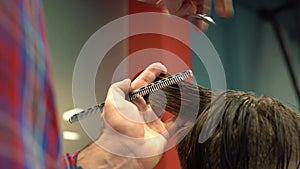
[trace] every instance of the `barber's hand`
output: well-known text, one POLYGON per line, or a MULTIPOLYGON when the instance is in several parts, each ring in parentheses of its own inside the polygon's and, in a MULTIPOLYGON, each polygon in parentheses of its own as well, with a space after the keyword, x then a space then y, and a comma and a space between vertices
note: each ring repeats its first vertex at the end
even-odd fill
POLYGON ((123 81, 115 84, 110 88, 105 105, 103 116, 108 126, 104 132, 103 135, 111 140, 115 140, 115 146, 121 145, 127 147, 122 150, 116 150, 118 153, 139 158, 138 161, 139 165, 143 168, 151 168, 155 166, 159 160, 165 148, 169 134, 166 129, 173 122, 172 120, 165 124, 159 119, 142 97, 139 97, 132 102, 125 100, 125 94, 132 90, 145 86, 152 82, 163 72, 167 73, 167 69, 161 63, 154 63, 148 67, 131 83, 129 79, 123 81), (124 136, 131 137, 127 140, 124 136))
MULTIPOLYGON (((142 1, 155 5, 164 9, 168 12, 188 20, 191 20, 193 15, 198 14, 205 14, 209 16, 211 8, 212 2, 214 3, 217 14, 222 17, 230 17, 233 15, 234 11, 233 7, 232 0, 139 0, 142 1)), ((196 19, 195 24, 198 27, 202 30, 206 30, 207 24, 203 21, 199 19, 196 19)))
POLYGON ((162 122, 156 115, 142 97, 140 97, 132 102, 125 100, 125 96, 129 91, 146 85, 154 81, 159 74, 163 72, 167 72, 166 67, 159 63, 155 63, 147 67, 132 83, 129 79, 113 84, 109 90, 102 115, 105 122, 105 127, 101 136, 97 141, 88 147, 86 151, 81 152, 79 157, 82 167, 90 168, 101 167, 112 168, 116 167, 123 168, 128 168, 149 169, 154 167, 160 159, 163 152, 164 152, 169 136, 168 128, 173 124, 174 120, 172 119, 165 123, 162 122), (84 158, 89 156, 90 161, 88 162, 82 163, 84 158), (95 162, 90 159, 92 159, 97 160, 95 162), (95 163, 92 166, 91 163, 95 163))

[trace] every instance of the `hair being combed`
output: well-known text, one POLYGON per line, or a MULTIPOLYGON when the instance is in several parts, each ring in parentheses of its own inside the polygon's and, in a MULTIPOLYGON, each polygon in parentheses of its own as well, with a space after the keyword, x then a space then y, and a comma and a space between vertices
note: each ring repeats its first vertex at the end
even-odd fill
POLYGON ((178 146, 178 154, 183 169, 257 169, 255 168, 264 169, 275 168, 279 169, 296 168, 300 168, 300 116, 295 112, 274 98, 263 96, 258 97, 249 93, 237 91, 220 91, 208 89, 196 84, 196 93, 200 99, 200 103, 196 103, 191 100, 181 100, 181 88, 186 88, 185 91, 192 90, 183 94, 190 94, 195 95, 195 85, 188 83, 184 83, 180 89, 178 85, 172 85, 160 90, 164 92, 155 92, 151 94, 150 101, 151 105, 161 108, 174 114, 178 114, 182 104, 188 103, 189 106, 199 106, 198 117, 194 125, 178 146), (211 136, 203 143, 199 143, 198 138, 210 113, 216 111, 220 111, 221 115, 221 119, 211 136), (167 97, 167 105, 162 105, 161 97, 167 97), (218 101, 221 97, 225 100, 224 104, 218 101))

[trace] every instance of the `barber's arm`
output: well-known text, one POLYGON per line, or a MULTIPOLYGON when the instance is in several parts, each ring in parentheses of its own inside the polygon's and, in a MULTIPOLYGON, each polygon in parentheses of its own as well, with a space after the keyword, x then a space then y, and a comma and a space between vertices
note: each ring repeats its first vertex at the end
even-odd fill
POLYGON ((125 100, 125 94, 132 90, 146 85, 154 81, 154 80, 160 73, 168 71, 161 63, 154 63, 147 68, 132 82, 128 79, 119 82, 112 85, 109 90, 102 115, 105 122, 105 127, 102 134, 98 140, 90 145, 79 153, 78 158, 77 165, 85 169, 92 168, 115 168, 148 169, 153 168, 159 161, 167 143, 168 134, 167 129, 173 122, 172 120, 164 123, 158 118, 142 97, 134 101, 134 103, 125 100))

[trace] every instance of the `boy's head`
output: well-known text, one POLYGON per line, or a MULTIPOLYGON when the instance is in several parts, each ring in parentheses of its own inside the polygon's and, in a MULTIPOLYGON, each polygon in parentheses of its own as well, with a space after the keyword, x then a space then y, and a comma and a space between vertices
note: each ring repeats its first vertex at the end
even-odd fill
POLYGON ((199 116, 194 126, 185 138, 178 144, 178 152, 181 163, 183 169, 202 169, 206 168, 217 169, 270 169, 274 168, 287 169, 291 169, 300 168, 300 116, 277 100, 273 98, 263 96, 257 97, 247 93, 234 91, 226 91, 225 106, 215 102, 213 107, 224 106, 219 113, 221 113, 222 118, 217 127, 214 131, 210 138, 203 143, 199 143, 198 139, 210 111, 215 111, 219 108, 213 108, 209 110, 212 106, 210 104, 206 105, 204 110, 199 116))

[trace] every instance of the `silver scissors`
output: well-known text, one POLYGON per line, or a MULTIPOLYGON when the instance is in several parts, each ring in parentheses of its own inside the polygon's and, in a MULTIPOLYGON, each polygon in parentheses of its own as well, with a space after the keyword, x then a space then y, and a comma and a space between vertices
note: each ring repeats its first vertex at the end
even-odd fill
POLYGON ((207 23, 216 25, 215 21, 210 17, 205 14, 196 14, 192 16, 192 17, 203 20, 204 21, 207 23))

